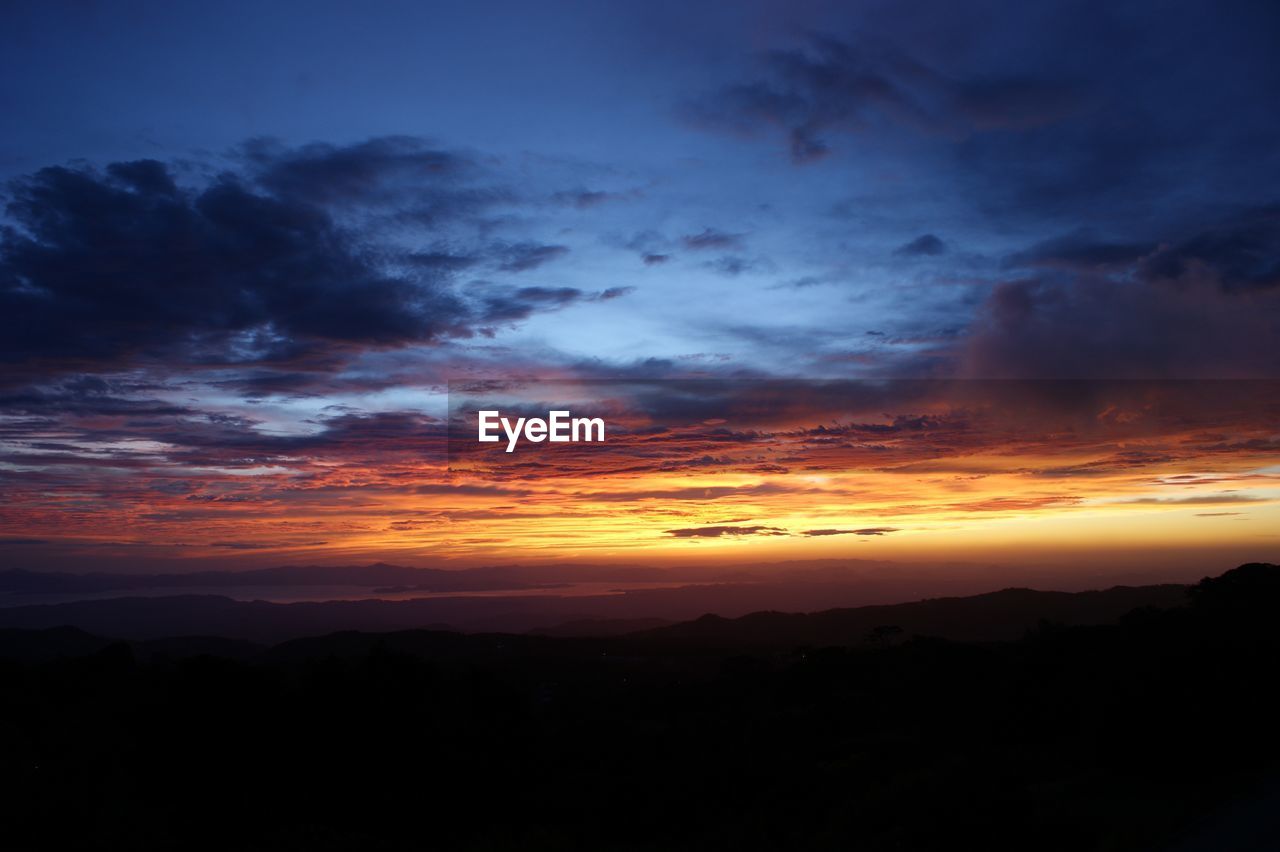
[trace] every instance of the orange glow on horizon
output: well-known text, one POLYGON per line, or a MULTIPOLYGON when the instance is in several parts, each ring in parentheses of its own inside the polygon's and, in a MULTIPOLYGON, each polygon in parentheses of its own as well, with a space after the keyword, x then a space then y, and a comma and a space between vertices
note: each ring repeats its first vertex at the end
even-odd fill
POLYGON ((654 434, 642 416, 615 417, 628 428, 607 445, 525 448, 514 454, 462 454, 450 467, 430 458, 419 443, 356 443, 333 451, 200 471, 198 490, 189 485, 195 472, 144 463, 155 447, 134 447, 144 472, 100 474, 90 485, 53 482, 8 512, 13 529, 90 552, 126 554, 132 549, 178 557, 330 562, 370 556, 413 563, 586 559, 720 562, 825 558, 940 559, 959 552, 982 558, 1008 552, 1252 547, 1260 556, 1274 556, 1280 543, 1280 476, 1275 429, 1266 409, 1191 406, 1183 397, 1120 404, 1105 400, 1065 411, 1002 403, 985 410, 939 402, 917 403, 912 420, 834 421, 827 412, 790 412, 747 431, 694 421, 654 434))

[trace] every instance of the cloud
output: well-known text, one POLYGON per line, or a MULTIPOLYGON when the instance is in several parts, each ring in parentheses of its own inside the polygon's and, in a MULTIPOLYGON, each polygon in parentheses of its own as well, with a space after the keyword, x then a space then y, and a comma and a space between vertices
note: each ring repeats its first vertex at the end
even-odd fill
POLYGON ((409 252, 401 259, 406 263, 414 267, 427 270, 452 272, 472 267, 480 261, 479 257, 472 255, 456 254, 444 251, 431 251, 429 252, 409 252))
POLYGON ((517 497, 528 496, 531 492, 525 489, 513 489, 500 486, 477 484, 462 484, 432 483, 418 486, 414 492, 420 495, 473 496, 512 496, 517 497))
POLYGON ((727 250, 741 247, 743 235, 729 233, 707 228, 698 233, 687 235, 681 238, 681 242, 687 249, 699 251, 704 250, 727 250))
POLYGON ((521 272, 535 269, 553 260, 560 258, 569 253, 569 247, 561 245, 549 245, 525 242, 494 247, 491 252, 498 262, 498 268, 507 272, 521 272))
POLYGON ((686 528, 667 530, 666 533, 676 538, 714 538, 759 535, 768 536, 787 535, 786 530, 779 528, 759 525, 741 526, 720 525, 702 527, 686 528))
POLYGON ((349 146, 311 145, 293 149, 260 139, 240 151, 241 172, 227 171, 201 185, 180 185, 175 168, 155 160, 111 163, 105 169, 50 167, 9 183, 6 213, 13 224, 0 231, 0 361, 25 363, 36 372, 121 369, 133 364, 195 365, 287 363, 322 356, 336 362, 347 353, 468 337, 487 322, 525 318, 537 310, 558 308, 580 295, 569 288, 525 288, 503 297, 478 299, 456 287, 455 274, 482 261, 508 272, 530 271, 567 253, 566 246, 527 242, 477 246, 471 251, 406 249, 389 240, 377 217, 418 216, 426 204, 439 217, 460 217, 483 201, 458 197, 478 168, 468 157, 432 148, 417 140, 394 136, 349 146), (351 214, 362 206, 377 216, 367 221, 351 214))
MULTIPOLYGON (((950 199, 948 215, 971 216, 986 227, 1047 235, 1089 223, 1106 236, 1097 243, 1157 247, 1156 234, 1124 233, 1149 224, 1168 235, 1185 216, 1245 203, 1273 204, 1280 135, 1274 108, 1275 78, 1271 46, 1257 34, 1274 30, 1274 11, 1259 4, 1243 5, 1231 16, 1204 16, 1193 11, 1144 18, 1138 35, 1132 15, 1099 8, 1083 19, 1057 3, 1019 17, 1014 27, 989 27, 954 4, 926 2, 912 19, 950 33, 955 41, 922 39, 917 24, 883 10, 858 12, 858 20, 755 55, 748 67, 677 107, 684 118, 702 130, 774 143, 797 164, 818 163, 834 150, 855 153, 837 165, 878 174, 908 175, 915 190, 950 199), (1182 44, 1183 50, 1134 53, 1134 44, 1182 44), (1091 46, 1087 57, 1079 50, 1083 39, 1091 46)), ((1247 261, 1235 278, 1270 286, 1272 267, 1247 261)), ((1175 241, 1173 260, 1219 248, 1175 241)), ((901 200, 897 187, 875 200, 892 210, 901 200)))
POLYGON ((1231 219, 1203 229, 1189 237, 1161 247, 1143 260, 1139 270, 1149 281, 1182 282, 1200 277, 1207 277, 1223 289, 1236 291, 1280 288, 1280 204, 1241 211, 1231 219))
POLYGON ((390 136, 345 146, 317 143, 290 148, 275 140, 262 138, 249 141, 242 146, 241 154, 249 166, 255 182, 276 196, 323 205, 380 204, 402 196, 406 187, 434 186, 438 189, 475 174, 479 168, 472 158, 460 153, 436 148, 416 137, 390 136))
POLYGON ((892 127, 957 139, 987 130, 1032 128, 1056 122, 1080 109, 1084 98, 1070 82, 1027 75, 1008 75, 966 80, 948 76, 902 52, 883 45, 849 42, 817 35, 800 48, 770 51, 759 58, 762 72, 757 78, 729 85, 683 106, 684 115, 696 124, 711 129, 748 135, 767 130, 780 130, 786 138, 791 158, 797 165, 818 160, 830 153, 830 136, 865 133, 892 127))
POLYGON ((1115 501, 1121 503, 1139 505, 1217 505, 1266 502, 1266 498, 1252 496, 1245 494, 1238 494, 1225 492, 1223 493, 1177 498, 1164 498, 1156 497, 1138 498, 1127 500, 1115 501))
POLYGON ((467 307, 430 276, 402 277, 378 267, 355 235, 339 227, 323 210, 295 200, 265 195, 227 175, 202 191, 179 190, 161 162, 116 163, 106 174, 52 167, 16 184, 8 212, 25 228, 4 233, 0 266, 1 357, 8 360, 41 356, 66 360, 111 361, 136 358, 253 361, 288 355, 303 344, 325 341, 379 346, 433 340, 465 330, 467 307))
POLYGON ((193 410, 185 406, 144 396, 148 391, 157 389, 143 384, 115 380, 109 381, 96 376, 77 376, 39 387, 26 387, 12 392, 0 394, 0 410, 8 414, 31 414, 43 417, 71 416, 112 417, 127 417, 137 419, 149 419, 192 414, 193 410))
MULTIPOLYGON (((608 402, 609 443, 561 452, 502 454, 493 466, 446 454, 446 423, 411 411, 362 412, 349 405, 328 406, 299 427, 279 429, 279 406, 264 408, 261 417, 147 404, 142 386, 94 377, 62 382, 26 414, 8 406, 0 435, 12 514, 21 518, 55 497, 79 513, 77 533, 102 537, 117 525, 120 506, 134 507, 152 541, 201 541, 200 547, 231 553, 218 543, 278 541, 287 522, 292 543, 342 540, 393 527, 448 550, 495 519, 534 538, 546 532, 544 518, 558 517, 589 538, 595 525, 635 519, 637 540, 655 536, 673 542, 819 541, 837 535, 856 541, 895 536, 908 517, 990 517, 1072 511, 1121 500, 1152 493, 1152 483, 1188 470, 1212 471, 1216 481, 1251 476, 1274 450, 1272 420, 1257 402, 1274 397, 1274 383, 904 382, 623 380, 612 384, 568 379, 571 386, 608 402), (882 519, 882 525, 857 528, 785 528, 765 521, 811 507, 826 516, 839 506, 863 507, 843 518, 882 519), (1062 493, 1027 478, 1058 457, 1106 474, 1102 480, 1076 480, 1062 493), (972 484, 974 472, 1024 482, 1008 493, 996 483, 972 484), (119 405, 124 392, 136 396, 134 407, 119 405)), ((535 379, 474 382, 540 412, 556 392, 535 379)), ((61 516, 42 509, 39 521, 9 531, 56 540, 61 516)), ((1169 506, 1202 512, 1245 507, 1237 503, 1169 506)))
POLYGON ((963 338, 933 352, 955 358, 960 371, 967 376, 1066 378, 1235 378, 1280 376, 1280 351, 1272 344, 1280 335, 1280 204, 1239 207, 1232 213, 1196 219, 1156 231, 1144 223, 1141 236, 1118 234, 1100 238, 1092 229, 1077 229, 1004 256, 998 272, 1020 276, 992 283, 963 338))
POLYGON ((635 291, 635 286, 620 286, 605 289, 595 296, 596 301, 609 301, 626 296, 635 291))
POLYGON ((809 537, 821 537, 839 535, 879 536, 894 532, 901 531, 897 528, 889 527, 871 527, 873 528, 849 529, 817 529, 805 531, 803 535, 809 537))
POLYGON ((745 272, 751 271, 757 267, 758 262, 738 256, 726 255, 709 262, 705 265, 709 268, 724 275, 735 277, 745 272))
POLYGON ((579 495, 583 499, 595 502, 633 502, 641 500, 684 501, 706 501, 737 497, 746 497, 794 493, 796 489, 788 489, 782 486, 767 483, 753 486, 713 486, 623 491, 609 491, 585 492, 579 495))
POLYGON ((996 283, 980 306, 976 318, 954 351, 964 375, 979 377, 1092 378, 1235 378, 1280 376, 1280 352, 1273 344, 1280 335, 1280 289, 1223 288, 1217 278, 1187 278, 1174 285, 1135 274, 1131 265, 1108 275, 1080 273, 1042 275, 996 283))
POLYGON ((895 249, 894 255, 909 257, 920 257, 937 256, 946 252, 947 246, 940 238, 933 234, 924 234, 895 249))
POLYGON ((591 209, 610 202, 638 197, 638 192, 616 192, 597 190, 578 189, 570 191, 559 191, 552 194, 552 201, 556 203, 574 207, 581 210, 591 209))
POLYGON ((503 294, 486 297, 484 301, 485 309, 482 316, 484 322, 509 322, 524 319, 538 311, 562 308, 579 301, 584 295, 580 289, 569 287, 550 288, 544 287, 522 287, 503 294))
POLYGON ((828 282, 823 278, 811 275, 807 275, 792 280, 781 286, 785 286, 800 289, 820 285, 828 282))
POLYGON ((1072 270, 1089 270, 1104 269, 1133 264, 1152 252, 1157 247, 1153 244, 1108 241, 1099 239, 1087 230, 1080 230, 1070 234, 1040 242, 1026 250, 1012 254, 1004 260, 1004 267, 1054 267, 1072 270))

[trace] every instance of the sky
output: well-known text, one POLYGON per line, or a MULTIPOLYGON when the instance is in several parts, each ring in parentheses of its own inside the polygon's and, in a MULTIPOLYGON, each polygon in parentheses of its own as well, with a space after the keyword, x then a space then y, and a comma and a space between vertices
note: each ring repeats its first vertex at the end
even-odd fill
POLYGON ((375 560, 447 565, 567 559, 698 560, 861 558, 1057 559, 1086 549, 1128 559, 1280 559, 1277 383, 1280 378, 1280 15, 1273 3, 184 3, 6 2, 0 16, 0 558, 16 568, 77 570, 375 560), (570 399, 611 415, 612 442, 478 459, 447 429, 451 410, 471 387, 541 411, 570 399))

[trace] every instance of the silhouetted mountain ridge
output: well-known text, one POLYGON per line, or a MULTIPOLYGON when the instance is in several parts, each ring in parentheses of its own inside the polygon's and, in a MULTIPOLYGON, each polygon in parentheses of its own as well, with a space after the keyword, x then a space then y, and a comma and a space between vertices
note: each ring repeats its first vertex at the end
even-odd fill
POLYGON ((200 656, 215 656, 229 659, 246 660, 264 651, 264 646, 242 640, 211 636, 179 636, 130 642, 93 634, 75 627, 62 626, 43 629, 0 629, 0 659, 29 663, 39 663, 62 659, 70 659, 98 654, 114 646, 127 645, 140 661, 150 662, 166 659, 182 659, 200 656))
POLYGON ((594 637, 626 635, 671 626, 673 622, 665 618, 602 619, 584 618, 569 621, 550 627, 536 628, 528 632, 533 635, 568 637, 594 637))
MULTIPOLYGON (((810 613, 756 612, 732 619, 709 616, 653 629, 653 607, 667 599, 647 594, 607 596, 597 598, 541 597, 419 599, 396 601, 374 599, 281 604, 208 595, 116 598, 0 609, 0 627, 36 629, 73 625, 93 634, 137 641, 187 635, 217 636, 266 644, 342 631, 377 633, 428 628, 432 629, 519 633, 541 628, 543 633, 581 636, 634 635, 652 641, 693 641, 723 645, 859 645, 878 627, 899 627, 898 638, 923 635, 970 641, 1015 639, 1044 620, 1065 624, 1096 624, 1114 621, 1135 607, 1178 607, 1186 602, 1186 586, 1167 584, 1070 593, 1011 589, 968 597, 946 597, 907 603, 824 610, 810 613), (624 614, 616 619, 600 619, 611 626, 583 627, 581 613, 593 607, 609 607, 624 614), (579 629, 563 627, 577 622, 579 629)), ((732 588, 699 587, 672 592, 696 595, 683 604, 687 609, 732 588)))
POLYGON ((1012 640, 1043 621, 1072 625, 1102 624, 1115 621, 1128 612, 1141 607, 1169 608, 1186 604, 1187 586, 1178 583, 1136 587, 1119 586, 1104 590, 1077 592, 1059 592, 1012 588, 974 596, 937 598, 908 603, 834 609, 810 613, 755 612, 731 620, 710 613, 696 620, 646 631, 640 635, 659 640, 687 640, 748 645, 857 645, 866 642, 877 628, 899 628, 901 638, 917 635, 935 636, 959 641, 1012 640))
MULTIPOLYGON (((740 619, 702 618, 669 628, 611 637, 573 638, 415 629, 380 633, 349 631, 283 642, 269 649, 195 636, 123 644, 67 627, 37 632, 0 630, 0 648, 19 648, 28 659, 0 658, 0 788, 7 848, 253 849, 419 849, 426 829, 438 849, 744 850, 749 849, 985 850, 995 852, 1161 849, 1231 800, 1257 789, 1280 766, 1280 699, 1266 677, 1280 651, 1280 567, 1257 563, 1200 582, 1186 599, 1165 587, 1110 589, 1078 596, 1013 589, 972 597, 800 614, 757 612, 740 619), (1091 619, 1128 603, 1141 604, 1111 623, 1062 627, 1041 623, 1008 642, 908 638, 911 631, 972 622, 1020 609, 1091 619), (1143 602, 1153 589, 1178 603, 1166 609, 1143 602), (765 631, 765 645, 737 641, 749 628, 765 631), (816 636, 822 647, 792 644, 816 636)), ((1247 828, 1265 843, 1276 836, 1275 812, 1263 798, 1247 828)), ((1242 849, 1233 833, 1210 828, 1199 849, 1242 849)))
POLYGON ((516 590, 545 587, 545 582, 531 582, 521 568, 512 566, 450 570, 399 566, 381 562, 362 566, 297 565, 233 571, 221 570, 149 574, 40 572, 15 569, 0 572, 0 593, 21 594, 60 593, 64 594, 155 589, 250 587, 272 586, 283 587, 344 586, 363 588, 377 587, 440 592, 460 591, 516 590))

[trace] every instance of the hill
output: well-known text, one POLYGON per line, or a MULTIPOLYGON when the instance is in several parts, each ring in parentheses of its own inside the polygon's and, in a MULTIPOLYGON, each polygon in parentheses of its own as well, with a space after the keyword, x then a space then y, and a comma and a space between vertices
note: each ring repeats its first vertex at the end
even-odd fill
POLYGON ((710 614, 693 621, 648 630, 639 635, 656 640, 708 643, 741 646, 852 646, 872 642, 898 641, 918 635, 961 641, 990 641, 1014 639, 1043 622, 1065 625, 1093 625, 1113 622, 1132 610, 1143 607, 1169 608, 1186 604, 1187 587, 1178 583, 1071 593, 1013 589, 966 597, 940 598, 910 603, 835 609, 805 614, 765 611, 729 619, 710 614))
POLYGON ((262 647, 197 637, 120 643, 69 628, 0 632, 0 808, 9 849, 413 849, 530 849, 671 850, 812 849, 1142 852, 1190 837, 1188 849, 1237 848, 1243 836, 1274 849, 1277 831, 1269 783, 1280 774, 1280 700, 1267 679, 1280 648, 1280 567, 1255 563, 1203 581, 1184 596, 1169 588, 1113 589, 1082 596, 1012 590, 968 598, 797 615, 761 613, 740 619, 707 619, 619 636, 576 638, 422 630, 335 633, 262 647), (1067 619, 1095 619, 1135 601, 1141 605, 1107 624, 1039 624, 1007 642, 987 639, 1022 626, 1024 608, 1067 619), (981 642, 911 636, 940 630, 977 636, 981 642), (1143 603, 1155 595, 1189 602, 1163 609, 1143 603))
MULTIPOLYGON (((95 634, 136 641, 187 635, 218 636, 268 644, 340 631, 380 632, 429 628, 473 632, 523 632, 540 629, 549 635, 605 636, 653 628, 654 611, 675 615, 667 621, 691 619, 717 605, 744 611, 761 596, 759 588, 727 585, 596 596, 533 595, 504 597, 465 596, 400 600, 375 599, 292 603, 241 601, 218 595, 180 595, 164 597, 128 597, 0 608, 0 628, 41 629, 71 625, 95 634), (597 618, 584 618, 582 613, 602 613, 597 618)), ((838 609, 806 615, 756 612, 738 620, 710 616, 652 631, 654 640, 682 638, 738 644, 860 644, 876 626, 897 625, 907 633, 959 639, 1014 639, 1043 620, 1072 624, 1094 624, 1113 620, 1132 608, 1144 606, 1175 606, 1184 602, 1184 586, 1159 585, 1074 593, 1013 590, 964 598, 941 598, 913 603, 838 609)))

